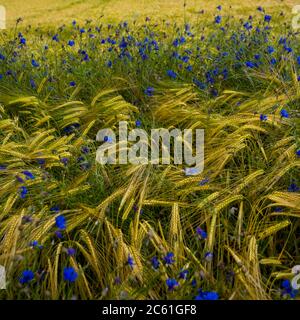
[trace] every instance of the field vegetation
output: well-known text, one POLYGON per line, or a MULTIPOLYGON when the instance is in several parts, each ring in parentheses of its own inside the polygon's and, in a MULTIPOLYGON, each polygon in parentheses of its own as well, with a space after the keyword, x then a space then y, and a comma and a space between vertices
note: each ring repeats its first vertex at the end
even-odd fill
POLYGON ((0 263, 7 269, 7 290, 0 292, 1 299, 242 299, 297 299, 299 292, 290 286, 300 263, 300 174, 300 129, 299 125, 300 73, 300 57, 299 36, 291 27, 291 9, 293 1, 265 1, 261 7, 257 2, 230 1, 232 6, 211 0, 209 7, 196 1, 93 1, 25 1, 7 0, 9 29, 0 32, 0 263), (119 121, 129 121, 130 129, 141 128, 149 132, 153 128, 205 129, 205 165, 202 174, 188 176, 186 165, 101 165, 94 160, 100 143, 95 140, 98 130, 105 128, 117 129, 119 121))

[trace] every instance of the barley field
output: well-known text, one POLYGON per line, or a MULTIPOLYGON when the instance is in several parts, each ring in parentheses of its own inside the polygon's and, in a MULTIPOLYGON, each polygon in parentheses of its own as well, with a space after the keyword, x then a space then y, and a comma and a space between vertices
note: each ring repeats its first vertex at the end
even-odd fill
MULTIPOLYGON (((298 300, 300 295, 294 281, 300 270, 300 53, 299 35, 292 23, 295 16, 292 11, 297 1, 207 1, 153 0, 149 1, 43 0, 3 0, 7 15, 7 30, 0 30, 0 263, 6 269, 6 290, 0 290, 0 299, 61 300, 111 299, 271 300, 298 300), (138 128, 150 132, 152 128, 204 129, 204 169, 191 176, 188 165, 172 163, 102 164, 96 161, 96 152, 101 144, 96 138, 98 130, 110 128, 117 132, 119 121, 127 121, 130 130, 138 128)), ((113 144, 107 135, 103 142, 113 144)))

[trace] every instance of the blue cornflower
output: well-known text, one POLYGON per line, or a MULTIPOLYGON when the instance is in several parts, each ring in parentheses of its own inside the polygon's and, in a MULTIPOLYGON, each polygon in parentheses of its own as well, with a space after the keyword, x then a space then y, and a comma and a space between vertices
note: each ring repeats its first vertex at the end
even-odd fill
POLYGON ((75 249, 70 247, 71 248, 67 248, 67 254, 70 256, 74 256, 76 252, 76 250, 75 249))
POLYGON ((33 67, 39 67, 39 64, 36 60, 32 59, 31 63, 33 67))
POLYGON ((79 123, 75 123, 71 124, 64 128, 63 131, 68 134, 72 133, 77 129, 79 129, 80 125, 79 123))
POLYGON ((217 9, 220 11, 222 8, 222 6, 220 5, 216 7, 218 8, 217 9))
POLYGON ((228 69, 224 68, 222 72, 223 78, 226 79, 228 78, 228 69))
POLYGON ((176 47, 178 47, 180 42, 178 38, 176 38, 173 42, 173 46, 176 47))
POLYGON ((268 23, 271 21, 271 16, 269 15, 265 15, 264 17, 264 21, 268 23))
POLYGON ((285 289, 289 288, 290 286, 290 281, 287 279, 283 280, 283 282, 281 284, 281 286, 285 289))
POLYGON ((191 285, 194 289, 197 285, 197 281, 194 277, 193 280, 191 281, 191 285))
POLYGON ((195 300, 218 300, 219 298, 219 297, 218 293, 214 292, 205 291, 204 293, 200 288, 199 293, 195 298, 195 300))
POLYGON ((180 58, 180 54, 179 56, 178 52, 173 52, 172 55, 173 58, 178 59, 180 58))
POLYGON ((286 279, 286 280, 283 281, 281 285, 283 289, 282 290, 282 294, 285 295, 289 295, 291 299, 295 298, 298 293, 298 290, 297 290, 293 288, 292 287, 290 281, 286 279))
POLYGON ((134 260, 129 254, 128 257, 127 262, 130 267, 133 268, 134 264, 134 260))
POLYGON ((55 34, 52 38, 52 40, 58 42, 59 41, 58 34, 55 34))
POLYGON ((160 263, 157 257, 155 256, 152 258, 151 259, 152 266, 154 269, 158 269, 160 265, 160 263))
POLYGON ((184 56, 180 58, 182 59, 181 60, 185 63, 187 63, 189 60, 189 56, 184 56))
POLYGON ((300 149, 299 149, 296 151, 296 154, 299 158, 300 156, 300 149))
POLYGON ((179 40, 180 44, 182 44, 186 42, 186 41, 185 37, 181 36, 179 40))
POLYGON ((147 87, 147 90, 146 88, 144 92, 147 96, 151 97, 152 95, 153 97, 154 89, 153 87, 147 87))
POLYGON ((198 88, 203 90, 203 88, 204 90, 206 86, 204 86, 206 85, 197 79, 195 78, 194 77, 193 82, 198 88))
POLYGON ((255 66, 255 64, 253 63, 254 62, 248 61, 245 63, 248 68, 254 68, 255 66))
POLYGON ((254 57, 257 61, 258 60, 260 59, 260 54, 255 54, 254 57))
POLYGON ((24 186, 22 186, 19 188, 20 194, 20 196, 23 200, 25 198, 28 193, 28 189, 24 186))
POLYGON ((243 25, 246 30, 251 30, 252 28, 251 22, 250 24, 247 20, 246 24, 245 22, 244 25, 243 25))
POLYGON ((78 277, 78 273, 75 271, 73 267, 65 267, 63 272, 64 280, 67 281, 71 282, 75 282, 78 277))
POLYGON ((298 56, 297 58, 297 62, 300 66, 300 56, 298 56))
POLYGON ((55 231, 55 233, 54 233, 58 239, 62 239, 63 237, 62 233, 60 232, 62 231, 57 231, 59 230, 55 231))
POLYGON ((196 232, 200 237, 201 239, 205 239, 207 238, 207 234, 202 228, 198 227, 196 228, 196 232))
POLYGON ((127 42, 126 42, 124 37, 123 36, 121 43, 120 41, 119 48, 121 49, 125 49, 127 46, 128 45, 127 42))
POLYGON ((273 66, 274 65, 277 63, 277 60, 274 58, 272 58, 270 62, 273 66))
POLYGON ((283 109, 280 111, 281 117, 285 118, 289 118, 289 114, 287 110, 283 109))
POLYGON ((179 278, 182 279, 186 280, 188 275, 189 271, 185 269, 186 270, 181 270, 179 274, 179 278))
POLYGON ((73 20, 72 23, 73 26, 77 25, 76 24, 76 20, 73 20))
POLYGON ((167 74, 170 78, 175 79, 177 78, 177 74, 172 70, 167 70, 167 74))
POLYGON ((56 220, 56 225, 59 229, 64 230, 66 229, 66 218, 62 215, 60 215, 56 217, 55 222, 56 220))
POLYGON ((82 153, 87 154, 91 151, 90 150, 89 147, 85 146, 84 145, 81 149, 82 153))
POLYGON ((221 22, 222 18, 222 17, 218 15, 218 16, 215 17, 215 23, 219 24, 221 22))
POLYGON ((287 39, 282 37, 281 37, 278 42, 280 43, 278 44, 286 44, 287 39))
POLYGON ((26 39, 22 37, 20 40, 20 44, 21 44, 25 45, 26 43, 26 39))
POLYGON ((16 177, 16 178, 18 182, 23 183, 24 181, 21 177, 17 176, 16 177))
POLYGON ((288 187, 288 191, 291 192, 298 192, 300 189, 296 184, 297 183, 292 182, 294 183, 290 183, 292 184, 288 187))
POLYGON ((284 46, 284 50, 288 52, 289 53, 290 53, 294 50, 293 49, 287 46, 284 46))
POLYGON ((112 61, 108 61, 107 63, 107 67, 111 68, 112 66, 112 61))
POLYGON ((41 244, 40 246, 37 240, 33 240, 35 241, 31 241, 29 244, 29 246, 33 248, 37 248, 42 249, 43 247, 41 244))
POLYGON ((36 83, 31 77, 29 81, 30 82, 30 86, 34 89, 38 88, 37 87, 36 83))
POLYGON ((70 87, 75 87, 76 86, 76 82, 74 81, 72 81, 69 83, 70 87))
POLYGON ((37 159, 36 160, 39 165, 44 165, 46 161, 45 159, 41 158, 37 159))
POLYGON ((219 68, 215 68, 217 69, 212 70, 213 75, 216 76, 219 74, 219 68))
POLYGON ((19 278, 19 282, 22 284, 26 284, 32 280, 34 279, 34 273, 30 270, 25 270, 22 272, 22 276, 19 278))
POLYGON ((34 247, 38 246, 38 242, 39 241, 35 240, 31 242, 30 243, 29 245, 33 247, 34 247))
POLYGON ((86 32, 84 28, 80 28, 80 33, 82 34, 86 32))
POLYGON ((60 159, 61 164, 62 163, 66 166, 68 163, 69 159, 65 157, 64 157, 60 159))
POLYGON ((177 281, 176 280, 172 278, 168 278, 166 281, 167 287, 168 285, 168 290, 172 291, 172 290, 179 285, 177 281))
POLYGON ((174 263, 175 262, 174 257, 174 253, 172 252, 168 252, 164 258, 162 259, 165 261, 166 265, 170 265, 174 263))
POLYGON ((270 55, 271 54, 275 51, 274 47, 270 46, 267 47, 267 51, 270 55))
POLYGON ((260 6, 257 8, 258 11, 263 12, 264 9, 260 6))
POLYGON ((22 171, 22 172, 26 177, 27 181, 29 179, 33 179, 31 180, 35 179, 35 177, 30 171, 24 170, 26 171, 22 171))
POLYGON ((89 55, 86 53, 83 58, 83 61, 89 61, 89 55))
POLYGON ((141 123, 142 124, 140 120, 136 120, 135 124, 137 128, 138 127, 141 127, 141 123))
POLYGON ((268 119, 267 116, 268 115, 260 114, 260 120, 262 121, 266 121, 268 119))
POLYGON ((73 46, 75 45, 75 41, 73 40, 69 40, 68 43, 68 45, 72 47, 73 46))

